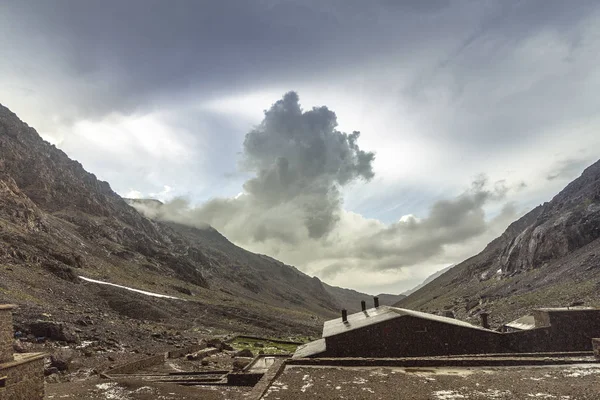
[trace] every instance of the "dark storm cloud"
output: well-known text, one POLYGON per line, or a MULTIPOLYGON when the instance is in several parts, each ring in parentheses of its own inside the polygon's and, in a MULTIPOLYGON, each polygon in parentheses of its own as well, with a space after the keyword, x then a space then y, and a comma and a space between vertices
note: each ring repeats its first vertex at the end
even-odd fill
MULTIPOLYGON (((493 63, 496 57, 477 58, 468 50, 488 36, 515 41, 547 26, 560 29, 585 16, 594 2, 579 1, 573 4, 560 1, 496 2, 491 3, 434 1, 413 2, 363 1, 226 1, 204 2, 185 0, 171 2, 151 0, 104 1, 52 0, 9 0, 0 5, 6 19, 4 36, 17 47, 16 54, 30 61, 22 65, 13 64, 13 70, 39 75, 41 83, 33 90, 53 92, 55 98, 66 92, 70 103, 63 113, 72 112, 72 118, 97 116, 116 111, 123 113, 151 110, 165 104, 209 98, 271 85, 282 80, 306 81, 310 79, 325 79, 340 72, 352 71, 367 62, 395 54, 409 66, 416 54, 440 50, 440 44, 455 46, 455 50, 437 52, 443 56, 427 60, 433 69, 415 65, 423 74, 406 92, 418 97, 440 71, 460 67, 460 71, 452 71, 455 90, 460 92, 471 74, 493 63), (35 64, 36 56, 49 51, 64 63, 61 73, 35 64), (56 73, 65 75, 59 89, 43 81, 55 78, 56 73), (471 66, 462 63, 466 55, 471 66)), ((578 42, 577 32, 567 32, 574 48, 578 42)))

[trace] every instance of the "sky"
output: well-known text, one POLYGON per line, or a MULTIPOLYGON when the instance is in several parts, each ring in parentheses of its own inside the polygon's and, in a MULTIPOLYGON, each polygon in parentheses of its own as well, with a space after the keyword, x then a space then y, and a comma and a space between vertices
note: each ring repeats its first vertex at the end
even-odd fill
POLYGON ((395 1, 279 0, 237 1, 69 0, 5 0, 0 3, 0 102, 74 159, 124 197, 155 198, 166 203, 161 209, 143 209, 147 215, 200 227, 210 224, 241 247, 275 257, 331 284, 371 293, 398 293, 413 287, 432 273, 474 255, 525 212, 550 199, 598 158, 600 115, 600 2, 580 0, 470 1, 452 0, 395 1))

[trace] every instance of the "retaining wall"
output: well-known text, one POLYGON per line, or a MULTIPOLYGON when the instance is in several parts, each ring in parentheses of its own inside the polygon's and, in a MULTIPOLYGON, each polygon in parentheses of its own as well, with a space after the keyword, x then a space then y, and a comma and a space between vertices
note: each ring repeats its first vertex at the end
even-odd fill
POLYGON ((164 363, 167 357, 167 353, 163 353, 156 355, 120 365, 112 369, 105 371, 105 374, 109 375, 118 374, 130 374, 138 371, 145 368, 164 363))
POLYGON ((13 325, 13 320, 11 311, 14 307, 10 305, 0 305, 0 363, 13 360, 13 342, 14 338, 13 325))
POLYGON ((11 362, 0 365, 0 377, 6 377, 3 387, 0 388, 0 399, 5 400, 43 400, 45 395, 44 378, 44 355, 40 354, 35 356, 16 361, 11 362))

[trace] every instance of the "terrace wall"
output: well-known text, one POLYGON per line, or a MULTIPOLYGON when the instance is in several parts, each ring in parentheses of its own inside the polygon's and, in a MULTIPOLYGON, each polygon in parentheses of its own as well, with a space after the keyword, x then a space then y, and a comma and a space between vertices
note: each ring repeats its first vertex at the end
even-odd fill
POLYGON ((14 341, 13 322, 11 310, 14 307, 6 305, 0 305, 0 363, 13 360, 13 339, 14 341))
POLYGON ((5 400, 44 400, 44 359, 42 355, 30 358, 0 365, 0 377, 6 377, 4 387, 0 387, 0 399, 5 400))

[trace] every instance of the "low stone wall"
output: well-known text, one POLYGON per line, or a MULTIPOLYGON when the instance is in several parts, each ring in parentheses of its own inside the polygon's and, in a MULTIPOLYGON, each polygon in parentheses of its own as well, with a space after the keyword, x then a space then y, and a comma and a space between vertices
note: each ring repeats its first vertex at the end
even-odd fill
POLYGON ((595 356, 599 361, 600 359, 600 338, 593 338, 592 341, 593 351, 595 356))
POLYGON ((0 363, 13 360, 13 343, 14 337, 13 326, 13 322, 11 310, 12 310, 13 306, 7 305, 0 305, 0 363))
POLYGON ((479 367, 512 366, 534 366, 557 365, 564 365, 586 363, 590 362, 589 357, 585 358, 551 357, 505 357, 501 356, 497 357, 462 357, 433 357, 421 358, 417 357, 401 358, 304 358, 290 359, 286 361, 286 365, 319 366, 364 367, 479 367))
POLYGON ((182 357, 188 354, 194 353, 206 348, 208 346, 204 343, 203 343, 184 348, 171 351, 168 352, 168 358, 177 358, 182 357))
POLYGON ((282 358, 274 360, 275 361, 263 376, 253 388, 248 396, 249 400, 260 400, 266 392, 271 384, 279 377, 284 370, 287 362, 290 361, 282 358))
POLYGON ((163 353, 156 355, 152 356, 117 366, 115 368, 108 370, 104 372, 105 375, 130 374, 138 371, 141 369, 164 363, 167 357, 167 353, 163 353))
POLYGON ((227 375, 227 384, 233 386, 253 386, 260 381, 264 374, 262 373, 249 373, 244 372, 240 373, 231 373, 227 375))
POLYGON ((275 339, 270 339, 268 338, 249 335, 237 335, 225 341, 229 343, 237 339, 248 339, 264 341, 269 341, 275 343, 283 344, 296 345, 300 345, 305 344, 302 342, 290 341, 275 339))
POLYGON ((0 368, 0 377, 6 377, 5 387, 0 389, 0 399, 5 400, 43 400, 45 396, 44 377, 44 359, 42 354, 31 358, 26 358, 22 360, 4 364, 0 368))

